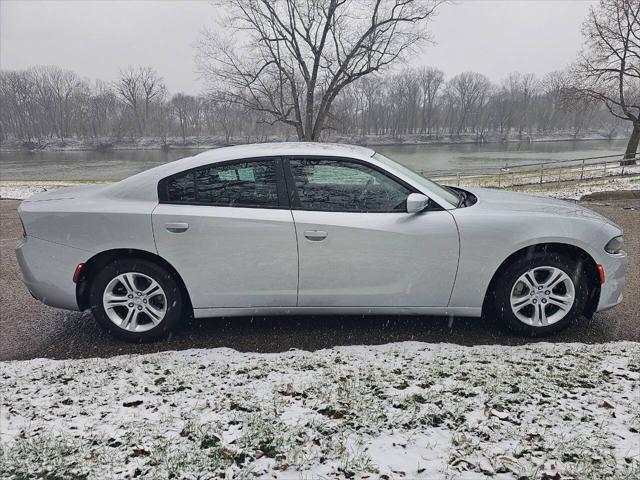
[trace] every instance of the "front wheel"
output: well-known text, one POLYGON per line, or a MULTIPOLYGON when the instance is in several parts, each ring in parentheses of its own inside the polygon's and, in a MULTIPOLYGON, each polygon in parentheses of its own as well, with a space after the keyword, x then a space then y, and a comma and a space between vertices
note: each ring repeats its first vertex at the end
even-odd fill
POLYGON ((582 264, 559 254, 541 252, 515 261, 504 270, 496 285, 495 297, 497 313, 510 329, 531 335, 545 335, 561 330, 570 324, 582 313, 588 296, 586 276, 582 269, 582 264))
POLYGON ((177 324, 181 316, 182 302, 180 288, 170 273, 155 263, 140 259, 124 259, 114 261, 108 265, 95 277, 90 290, 90 299, 94 316, 101 327, 115 336, 130 341, 142 341, 156 339, 165 335, 177 324))

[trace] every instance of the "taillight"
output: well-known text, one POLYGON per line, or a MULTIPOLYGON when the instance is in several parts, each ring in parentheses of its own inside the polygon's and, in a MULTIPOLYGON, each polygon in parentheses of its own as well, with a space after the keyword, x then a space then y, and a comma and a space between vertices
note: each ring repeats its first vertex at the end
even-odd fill
POLYGON ((22 228, 22 237, 25 238, 26 238, 27 234, 26 229, 23 222, 22 223, 22 219, 20 219, 20 221, 22 228))

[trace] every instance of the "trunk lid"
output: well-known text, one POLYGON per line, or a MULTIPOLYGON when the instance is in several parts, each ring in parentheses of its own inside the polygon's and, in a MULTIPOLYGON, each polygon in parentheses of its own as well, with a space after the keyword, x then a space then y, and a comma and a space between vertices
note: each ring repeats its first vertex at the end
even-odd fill
POLYGON ((46 191, 34 194, 22 201, 25 202, 35 202, 57 200, 75 199, 91 193, 95 193, 101 189, 105 188, 106 184, 98 184, 96 185, 82 185, 56 188, 46 191))

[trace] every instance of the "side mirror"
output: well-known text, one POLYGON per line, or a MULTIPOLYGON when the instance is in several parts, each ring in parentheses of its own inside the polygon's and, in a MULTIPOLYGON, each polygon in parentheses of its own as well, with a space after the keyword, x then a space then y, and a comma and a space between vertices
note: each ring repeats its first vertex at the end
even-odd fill
POLYGON ((407 198, 406 205, 406 209, 407 213, 417 213, 423 211, 428 206, 430 198, 425 195, 416 193, 411 193, 407 198))

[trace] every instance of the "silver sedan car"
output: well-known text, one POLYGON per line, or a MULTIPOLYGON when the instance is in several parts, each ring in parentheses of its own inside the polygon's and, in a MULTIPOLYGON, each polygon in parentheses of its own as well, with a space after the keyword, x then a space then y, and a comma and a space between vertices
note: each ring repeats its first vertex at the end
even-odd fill
POLYGON ((219 148, 148 170, 114 184, 61 189, 32 196, 18 207, 25 233, 16 250, 26 286, 34 297, 49 305, 72 310, 91 310, 100 325, 116 336, 134 341, 158 338, 177 326, 182 318, 287 314, 395 314, 499 317, 509 328, 528 334, 546 334, 567 326, 573 320, 621 303, 627 263, 621 229, 605 218, 573 203, 517 193, 476 188, 443 187, 368 148, 328 144, 282 143, 219 148))

